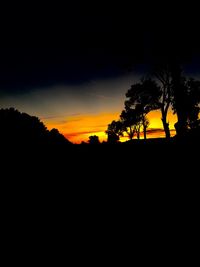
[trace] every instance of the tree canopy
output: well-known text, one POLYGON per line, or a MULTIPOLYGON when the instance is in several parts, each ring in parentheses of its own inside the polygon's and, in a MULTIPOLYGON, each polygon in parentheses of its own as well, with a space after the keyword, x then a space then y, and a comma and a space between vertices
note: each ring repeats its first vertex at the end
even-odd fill
POLYGON ((62 144, 71 144, 57 129, 53 129, 49 131, 46 127, 43 122, 40 121, 38 117, 27 115, 29 114, 19 112, 19 111, 13 108, 7 109, 0 109, 0 143, 3 144, 29 145, 38 144, 42 145, 43 144, 49 144, 53 145, 62 144))
POLYGON ((144 139, 147 137, 147 129, 150 123, 149 119, 147 117, 148 113, 154 110, 160 110, 163 127, 167 139, 170 139, 170 131, 168 117, 168 112, 171 106, 171 108, 177 116, 177 122, 174 126, 179 137, 188 131, 200 127, 199 112, 200 114, 200 81, 190 78, 184 77, 179 67, 171 65, 164 65, 158 68, 153 74, 152 78, 143 78, 138 82, 132 85, 126 94, 126 99, 124 104, 124 108, 120 116, 119 121, 114 121, 108 125, 108 128, 106 132, 108 135, 108 140, 114 139, 113 140, 118 141, 125 131, 129 138, 129 139, 133 139, 135 135, 140 138, 141 129, 143 129, 144 139))

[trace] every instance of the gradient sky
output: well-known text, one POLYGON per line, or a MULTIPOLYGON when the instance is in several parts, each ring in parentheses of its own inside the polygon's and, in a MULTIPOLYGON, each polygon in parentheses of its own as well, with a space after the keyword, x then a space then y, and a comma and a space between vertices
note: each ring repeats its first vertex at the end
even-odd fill
MULTIPOLYGON (((106 140, 105 130, 107 129, 107 125, 113 120, 117 120, 124 106, 125 94, 132 83, 139 81, 139 76, 131 74, 115 78, 103 80, 95 80, 79 85, 57 85, 45 88, 35 88, 30 91, 21 93, 20 94, 2 95, 0 99, 0 105, 4 108, 12 106, 23 112, 27 112, 40 118, 49 129, 56 128, 68 138, 71 142, 79 143, 82 141, 87 141, 90 135, 98 135, 101 141, 106 140)), ((161 115, 159 111, 149 113, 151 134, 149 136, 159 137, 163 136, 162 128, 162 124, 160 119, 161 115)), ((169 115, 170 127, 172 129, 176 120, 176 116, 172 116, 172 111, 169 115)))
MULTIPOLYGON (((182 63, 187 74, 199 77, 200 61, 199 20, 198 8, 191 4, 176 7, 168 2, 159 6, 151 1, 150 5, 141 1, 133 5, 133 1, 124 1, 120 3, 104 1, 72 1, 62 6, 49 4, 44 6, 28 5, 20 7, 18 2, 16 7, 4 9, 1 18, 0 69, 0 107, 14 107, 24 112, 37 116, 46 124, 49 129, 55 127, 74 143, 83 140, 87 140, 89 135, 94 134, 99 135, 102 141, 105 137, 104 132, 107 126, 113 119, 117 119, 122 110, 126 92, 134 82, 138 81, 143 75, 152 71, 153 66, 174 57, 182 63)), ((160 112, 155 112, 150 115, 150 136, 160 136, 164 133, 159 131, 161 127, 160 112)), ((171 112, 169 116, 171 130, 176 119, 171 112)))

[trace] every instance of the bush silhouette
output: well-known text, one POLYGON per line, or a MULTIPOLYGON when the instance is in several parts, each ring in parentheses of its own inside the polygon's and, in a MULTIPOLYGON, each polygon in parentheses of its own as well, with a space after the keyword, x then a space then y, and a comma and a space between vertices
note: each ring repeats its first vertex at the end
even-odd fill
POLYGON ((45 144, 69 144, 70 142, 62 135, 61 135, 57 129, 52 129, 51 131, 47 130, 46 126, 37 117, 28 115, 29 114, 19 112, 19 111, 13 108, 7 109, 0 109, 0 143, 4 145, 9 144, 29 144, 27 145, 36 144, 40 145, 45 144))
POLYGON ((89 142, 88 140, 89 144, 96 145, 100 144, 99 137, 95 135, 93 136, 89 136, 89 142))

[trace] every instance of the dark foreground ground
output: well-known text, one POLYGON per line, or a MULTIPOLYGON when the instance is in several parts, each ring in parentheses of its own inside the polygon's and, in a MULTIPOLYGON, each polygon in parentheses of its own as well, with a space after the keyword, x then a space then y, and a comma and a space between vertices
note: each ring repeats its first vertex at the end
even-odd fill
MULTIPOLYGON (((28 146, 2 147, 1 152, 1 217, 2 229, 8 229, 6 233, 6 241, 9 235, 17 241, 14 247, 18 246, 18 240, 22 240, 22 232, 25 237, 24 245, 27 241, 36 242, 36 246, 43 252, 44 247, 55 250, 55 246, 65 253, 63 243, 68 245, 67 252, 72 255, 75 262, 79 256, 82 261, 91 259, 91 253, 95 258, 95 262, 101 260, 103 255, 110 254, 111 247, 116 251, 120 248, 119 254, 124 249, 132 254, 130 243, 135 245, 138 249, 145 244, 148 250, 152 247, 153 241, 157 243, 156 255, 162 253, 163 249, 160 242, 170 242, 169 246, 177 253, 176 239, 183 244, 186 237, 186 231, 190 221, 190 235, 195 236, 195 231, 194 227, 197 223, 199 199, 199 146, 195 144, 179 144, 160 142, 155 143, 151 142, 147 144, 139 143, 134 144, 85 146, 47 147, 28 146), (54 239, 60 239, 55 244, 54 239), (89 254, 83 253, 85 249, 89 254)), ((113 258, 119 258, 116 254, 113 258)))
POLYGON ((120 179, 122 181, 139 181, 153 179, 157 179, 161 181, 167 181, 180 179, 187 177, 191 179, 199 176, 199 150, 200 146, 199 142, 176 142, 172 139, 169 143, 164 139, 154 139, 146 141, 134 141, 131 143, 123 143, 115 145, 102 144, 100 145, 79 145, 53 146, 23 145, 1 146, 1 163, 2 177, 11 176, 12 179, 26 178, 27 181, 32 180, 41 182, 52 179, 56 182, 73 182, 77 181, 81 182, 89 180, 93 182, 102 181, 108 182, 120 179))

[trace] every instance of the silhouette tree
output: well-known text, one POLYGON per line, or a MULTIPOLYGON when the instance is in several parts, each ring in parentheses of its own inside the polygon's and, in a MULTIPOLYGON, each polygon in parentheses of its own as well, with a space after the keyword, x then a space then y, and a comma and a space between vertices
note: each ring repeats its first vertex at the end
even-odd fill
POLYGON ((107 142, 110 143, 117 143, 119 140, 121 135, 122 137, 123 135, 123 125, 121 121, 120 120, 116 121, 114 120, 110 123, 112 124, 109 124, 107 129, 105 133, 109 136, 108 137, 107 142))
POLYGON ((177 116, 178 121, 175 125, 177 135, 179 136, 183 136, 186 134, 187 130, 187 108, 186 110, 187 102, 187 88, 185 85, 185 80, 183 76, 182 75, 182 71, 180 67, 180 65, 175 62, 171 63, 170 68, 172 80, 173 103, 173 108, 177 116))
MULTIPOLYGON (((177 135, 184 135, 189 129, 193 129, 199 126, 199 115, 200 109, 199 105, 200 101, 200 81, 198 81, 192 78, 188 79, 182 77, 182 81, 181 82, 184 93, 182 96, 182 103, 179 99, 179 110, 180 112, 180 105, 182 106, 181 108, 183 115, 184 113, 184 118, 179 115, 179 119, 175 126, 178 131, 177 135)), ((177 107, 176 101, 174 100, 173 104, 174 112, 178 115, 176 107, 177 107)))
POLYGON ((161 93, 160 88, 156 83, 156 82, 151 79, 142 79, 140 83, 137 83, 131 86, 131 87, 126 94, 126 97, 129 99, 125 101, 125 107, 126 109, 130 109, 130 108, 135 110, 135 114, 137 118, 137 124, 135 125, 135 129, 137 133, 138 138, 139 140, 140 135, 140 131, 141 123, 143 127, 144 137, 146 140, 146 136, 147 128, 149 124, 146 115, 151 111, 160 108, 159 101, 161 93))
POLYGON ((149 78, 147 79, 142 79, 140 83, 133 84, 126 94, 127 99, 125 102, 125 109, 122 111, 118 125, 115 121, 108 126, 107 134, 111 136, 107 136, 115 141, 119 140, 119 136, 125 132, 126 132, 131 140, 132 140, 135 134, 137 134, 137 138, 140 139, 140 132, 141 126, 143 127, 144 139, 146 139, 147 131, 149 124, 147 117, 148 113, 153 110, 160 109, 162 115, 161 119, 167 140, 170 139, 170 135, 169 122, 167 121, 167 117, 170 106, 171 106, 177 115, 178 121, 175 125, 178 136, 186 134, 189 129, 198 129, 194 132, 196 137, 199 132, 200 124, 199 116, 200 108, 200 81, 192 79, 187 79, 183 77, 180 69, 177 64, 167 64, 158 68, 154 73, 154 77, 156 77, 157 81, 149 78))
POLYGON ((53 144, 59 145, 63 145, 64 143, 68 144, 66 143, 70 144, 70 143, 62 134, 61 135, 57 129, 53 128, 54 129, 50 130, 48 136, 49 134, 49 142, 53 144))
POLYGON ((89 144, 95 145, 100 144, 99 137, 95 135, 93 136, 89 136, 89 142, 88 140, 89 144))
POLYGON ((143 104, 137 104, 135 108, 135 113, 137 118, 137 122, 135 126, 136 131, 137 135, 137 138, 140 139, 140 132, 142 126, 143 128, 143 132, 145 141, 147 138, 147 129, 149 125, 150 124, 148 119, 147 116, 146 111, 145 113, 143 104))
POLYGON ((130 140, 132 140, 134 137, 135 133, 137 133, 138 140, 140 138, 140 134, 141 116, 137 113, 136 109, 133 109, 126 107, 126 109, 122 111, 121 116, 120 114, 120 118, 122 125, 122 131, 127 133, 130 140))
POLYGON ((171 105, 174 111, 177 115, 178 122, 175 125, 176 131, 178 136, 184 136, 187 132, 188 128, 192 128, 198 126, 199 103, 200 101, 200 82, 193 79, 187 79, 183 76, 182 71, 180 65, 176 62, 172 62, 169 64, 165 64, 165 66, 159 67, 157 71, 154 74, 158 80, 160 84, 161 92, 160 105, 163 125, 167 138, 171 137, 170 136, 169 124, 167 121, 167 115, 170 105, 171 105))
POLYGON ((186 92, 187 97, 186 100, 185 107, 187 114, 187 124, 190 129, 192 129, 198 127, 199 127, 199 119, 200 105, 199 107, 200 101, 200 81, 190 78, 190 79, 186 81, 186 92))
POLYGON ((150 123, 148 119, 149 118, 143 117, 142 120, 143 129, 144 137, 145 141, 147 138, 147 128, 149 127, 150 123))
POLYGON ((167 139, 170 139, 170 135, 169 122, 167 121, 167 117, 170 105, 172 104, 172 77, 170 67, 168 64, 166 64, 161 67, 160 65, 154 73, 155 77, 158 79, 160 87, 160 95, 159 104, 158 104, 160 107, 162 117, 161 118, 163 125, 163 126, 165 133, 167 139))

